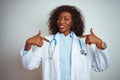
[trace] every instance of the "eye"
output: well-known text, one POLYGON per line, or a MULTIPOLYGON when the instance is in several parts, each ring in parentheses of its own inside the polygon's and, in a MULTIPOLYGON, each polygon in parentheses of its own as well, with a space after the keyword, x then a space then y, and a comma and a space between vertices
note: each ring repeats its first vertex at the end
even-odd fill
POLYGON ((64 20, 67 21, 71 19, 69 17, 65 17, 64 20))
POLYGON ((59 17, 58 18, 57 20, 61 20, 63 18, 59 17))

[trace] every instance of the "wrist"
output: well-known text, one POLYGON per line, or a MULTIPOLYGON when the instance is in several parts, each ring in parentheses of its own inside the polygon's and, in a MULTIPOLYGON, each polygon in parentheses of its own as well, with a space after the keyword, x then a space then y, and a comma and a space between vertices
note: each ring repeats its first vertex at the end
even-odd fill
POLYGON ((96 44, 97 48, 102 50, 104 46, 104 42, 102 40, 98 40, 98 42, 96 44))
POLYGON ((31 47, 31 44, 27 41, 26 40, 25 49, 24 47, 25 51, 29 51, 31 47))
POLYGON ((107 47, 106 43, 104 42, 102 42, 102 50, 106 49, 107 47))
POLYGON ((100 42, 96 44, 97 48, 103 50, 107 47, 105 42, 104 42, 101 40, 100 42))

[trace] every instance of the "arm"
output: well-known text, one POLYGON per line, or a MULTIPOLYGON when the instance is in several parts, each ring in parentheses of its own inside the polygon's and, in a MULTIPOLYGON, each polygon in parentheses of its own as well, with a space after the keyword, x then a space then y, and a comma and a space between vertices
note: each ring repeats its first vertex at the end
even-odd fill
POLYGON ((84 37, 87 39, 85 40, 86 44, 92 45, 90 44, 95 44, 95 49, 94 49, 90 46, 89 45, 89 49, 91 56, 91 64, 92 68, 96 71, 103 71, 107 69, 109 64, 108 61, 108 50, 106 46, 106 45, 103 40, 96 36, 92 30, 92 27, 90 30, 90 34, 88 34, 80 37, 84 37))
POLYGON ((42 56, 42 54, 43 50, 42 52, 43 46, 43 40, 47 42, 49 42, 49 40, 45 38, 40 36, 40 31, 38 34, 26 40, 25 48, 21 50, 22 62, 24 67, 30 70, 37 68, 41 62, 42 56), (33 49, 31 46, 35 46, 33 45, 37 46, 37 47, 33 49))
POLYGON ((109 62, 108 58, 109 60, 108 55, 108 49, 107 48, 103 50, 101 50, 96 47, 94 51, 93 50, 92 48, 91 51, 91 64, 92 68, 96 71, 100 71, 98 72, 106 70, 109 66, 109 62))
POLYGON ((90 32, 92 34, 87 35, 86 39, 86 43, 92 45, 90 44, 95 44, 95 48, 93 53, 92 54, 92 64, 91 62, 92 66, 91 64, 92 68, 96 71, 100 71, 98 72, 103 71, 107 69, 109 65, 108 58, 108 50, 104 41, 95 35, 93 31, 92 32, 92 28, 91 27, 90 32))
POLYGON ((22 63, 24 67, 25 68, 29 70, 35 69, 38 68, 41 63, 42 55, 42 48, 39 47, 35 48, 34 51, 32 47, 29 51, 24 51, 26 50, 22 49, 21 52, 22 63))

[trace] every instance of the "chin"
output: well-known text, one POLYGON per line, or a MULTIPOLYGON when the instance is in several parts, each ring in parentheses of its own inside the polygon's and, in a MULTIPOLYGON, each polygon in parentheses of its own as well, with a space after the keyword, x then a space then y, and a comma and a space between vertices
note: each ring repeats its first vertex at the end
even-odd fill
POLYGON ((64 31, 63 30, 59 30, 60 33, 64 33, 64 31))
POLYGON ((59 32, 63 33, 65 31, 63 29, 59 29, 59 32))

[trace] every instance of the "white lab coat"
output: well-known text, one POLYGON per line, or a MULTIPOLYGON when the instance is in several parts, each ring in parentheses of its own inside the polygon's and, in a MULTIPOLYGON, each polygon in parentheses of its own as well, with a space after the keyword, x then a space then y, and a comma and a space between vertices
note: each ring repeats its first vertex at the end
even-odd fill
MULTIPOLYGON (((88 55, 82 55, 80 52, 80 45, 78 41, 79 38, 74 34, 73 42, 72 44, 71 61, 71 80, 90 80, 90 71, 91 67, 96 71, 103 71, 107 69, 109 64, 108 63, 108 53, 107 48, 103 50, 100 50, 96 48, 96 46, 94 46, 95 48, 91 47, 93 46, 88 45, 85 44, 85 40, 84 38, 80 39, 82 44, 83 48, 87 54, 88 55)), ((59 58, 59 33, 57 33, 55 39, 56 37, 57 43, 53 56, 53 59, 50 59, 49 57, 49 53, 48 51, 49 47, 49 43, 48 43, 44 41, 44 43, 42 47, 38 47, 34 49, 30 49, 25 56, 24 54, 23 56, 23 52, 25 52, 21 50, 22 61, 25 68, 29 69, 30 70, 38 68, 38 67, 42 62, 42 73, 43 77, 42 75, 43 80, 60 80, 60 75, 59 58)), ((47 39, 51 40, 53 39, 53 35, 46 37, 47 39)))

